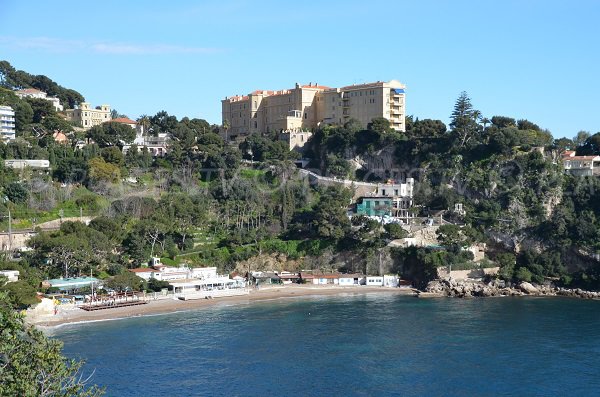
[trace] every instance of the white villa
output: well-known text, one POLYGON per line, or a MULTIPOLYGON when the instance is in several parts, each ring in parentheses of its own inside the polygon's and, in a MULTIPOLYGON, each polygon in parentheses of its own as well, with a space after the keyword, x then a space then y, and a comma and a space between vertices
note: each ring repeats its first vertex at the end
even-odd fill
POLYGON ((562 154, 563 167, 566 173, 576 176, 596 176, 600 175, 600 156, 577 156, 573 150, 567 150, 562 154))
POLYGON ((63 110, 63 105, 60 104, 59 98, 55 97, 48 97, 46 92, 41 91, 33 88, 29 88, 21 90, 15 91, 15 94, 21 98, 31 98, 42 99, 51 102, 54 108, 58 112, 63 110))

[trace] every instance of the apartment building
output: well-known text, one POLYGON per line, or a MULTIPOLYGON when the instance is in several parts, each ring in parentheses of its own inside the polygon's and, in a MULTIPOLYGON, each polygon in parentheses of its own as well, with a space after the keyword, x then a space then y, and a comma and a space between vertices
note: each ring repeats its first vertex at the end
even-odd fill
POLYGON ((21 90, 15 91, 15 94, 21 98, 33 98, 42 99, 51 102, 54 108, 58 112, 63 111, 63 107, 60 103, 59 98, 55 97, 49 97, 46 92, 32 88, 28 88, 21 90))
POLYGON ((10 141, 15 139, 15 114, 13 110, 10 106, 0 106, 0 138, 3 141, 10 141))
POLYGON ((111 120, 111 110, 110 105, 106 105, 106 104, 92 108, 90 104, 86 102, 82 102, 78 108, 74 109, 66 109, 67 120, 71 121, 83 128, 87 129, 111 120))
POLYGON ((395 80, 388 82, 378 82, 335 88, 315 84, 301 85, 297 83, 293 89, 274 91, 255 91, 245 96, 228 97, 222 100, 222 111, 223 135, 229 140, 254 133, 275 132, 310 131, 324 124, 343 124, 351 119, 356 119, 365 127, 373 118, 383 117, 389 120, 392 127, 398 131, 405 131, 405 85, 395 80))

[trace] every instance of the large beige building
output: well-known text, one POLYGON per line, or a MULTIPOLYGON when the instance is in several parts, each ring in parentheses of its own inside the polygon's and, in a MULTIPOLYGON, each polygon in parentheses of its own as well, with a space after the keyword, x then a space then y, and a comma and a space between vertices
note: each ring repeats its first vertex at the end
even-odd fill
POLYGON ((276 91, 255 91, 245 96, 228 97, 222 100, 222 120, 228 139, 260 132, 303 131, 309 131, 325 124, 343 124, 351 119, 356 119, 365 127, 373 118, 383 117, 389 120, 392 127, 398 131, 405 131, 405 85, 395 80, 388 82, 379 82, 348 86, 340 88, 332 88, 315 84, 301 85, 297 84, 292 89, 276 91))
POLYGON ((67 109, 66 111, 67 119, 73 122, 79 126, 87 129, 111 120, 111 110, 109 105, 102 105, 95 108, 92 108, 90 104, 86 102, 82 102, 78 108, 74 109, 67 109))

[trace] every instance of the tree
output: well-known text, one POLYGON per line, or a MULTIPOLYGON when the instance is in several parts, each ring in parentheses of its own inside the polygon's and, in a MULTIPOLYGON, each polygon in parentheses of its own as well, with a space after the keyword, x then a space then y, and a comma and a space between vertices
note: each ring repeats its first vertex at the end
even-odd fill
POLYGON ((88 387, 87 383, 91 377, 86 378, 80 373, 83 363, 68 359, 61 354, 62 343, 55 339, 47 338, 44 334, 33 327, 25 325, 22 315, 13 310, 7 293, 0 291, 0 396, 9 396, 69 397, 75 396, 86 397, 99 396, 103 394, 103 390, 94 385, 88 387))
POLYGON ((452 112, 450 126, 460 143, 459 147, 463 147, 467 143, 479 132, 481 128, 478 123, 478 116, 480 113, 474 109, 466 92, 463 91, 460 95, 455 104, 453 114, 452 112))
POLYGON ((514 127, 518 126, 517 125, 516 120, 513 118, 502 116, 492 116, 491 121, 492 125, 500 129, 514 127))
POLYGON ((401 225, 397 223, 390 223, 383 226, 387 234, 390 239, 400 239, 404 238, 408 235, 407 231, 403 229, 401 225))
POLYGON ((40 123, 47 117, 56 116, 56 112, 51 102, 44 99, 38 98, 27 98, 26 100, 30 105, 33 111, 33 117, 32 121, 35 123, 40 123))
POLYGON ((579 145, 577 149, 577 155, 600 155, 600 132, 595 134, 588 137, 585 141, 583 145, 579 145))
POLYGON ((576 146, 583 146, 591 135, 588 131, 579 131, 573 139, 573 143, 574 142, 576 146))
POLYGON ((121 149, 124 145, 132 143, 136 136, 136 131, 128 125, 116 122, 108 122, 92 127, 87 133, 87 137, 93 140, 99 147, 117 146, 121 149))
POLYGON ((539 126, 525 119, 522 119, 517 121, 517 126, 519 130, 530 130, 539 131, 541 130, 539 126))
POLYGON ((330 186, 321 191, 320 199, 314 211, 312 224, 317 236, 323 238, 337 240, 341 239, 346 233, 350 226, 348 218, 346 214, 348 206, 350 202, 351 194, 349 190, 342 187, 330 186))
POLYGON ((97 157, 92 159, 88 162, 89 168, 89 179, 91 183, 105 182, 114 183, 118 182, 121 178, 121 175, 119 167, 113 164, 105 162, 105 160, 101 157, 97 157))
POLYGON ((169 115, 165 110, 159 112, 154 116, 150 117, 151 128, 154 135, 156 135, 159 133, 171 133, 177 126, 178 122, 176 116, 169 115))
POLYGON ((7 197, 10 202, 17 203, 23 203, 28 200, 29 194, 28 190, 24 187, 22 183, 18 182, 13 182, 4 188, 4 193, 7 197))
POLYGON ((145 280, 133 273, 134 272, 126 271, 109 279, 104 283, 106 287, 120 292, 127 291, 138 291, 142 290, 145 283, 145 280))
POLYGON ((0 281, 0 294, 4 292, 8 293, 11 303, 15 309, 24 309, 31 305, 38 303, 36 287, 35 288, 27 282, 23 280, 17 280, 19 281, 7 283, 4 286, 0 281))
POLYGON ((470 227, 465 227, 463 231, 462 229, 456 225, 441 225, 436 232, 437 238, 440 243, 447 248, 452 251, 457 252, 462 248, 467 246, 473 243, 472 232, 470 227))

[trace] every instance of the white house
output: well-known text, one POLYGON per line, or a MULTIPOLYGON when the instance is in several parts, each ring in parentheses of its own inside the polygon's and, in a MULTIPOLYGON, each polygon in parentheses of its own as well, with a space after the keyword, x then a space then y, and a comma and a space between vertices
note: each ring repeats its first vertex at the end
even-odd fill
POLYGON ((589 176, 600 175, 600 156, 576 156, 575 151, 567 150, 562 154, 563 167, 566 173, 576 176, 589 176))
POLYGON ((53 106, 57 112, 63 111, 63 107, 60 103, 59 98, 53 97, 48 97, 46 93, 42 91, 32 88, 29 88, 17 91, 14 93, 21 98, 25 98, 27 97, 31 98, 42 99, 51 102, 53 106))
POLYGON ((384 275, 383 278, 383 286, 397 288, 399 285, 400 278, 396 275, 384 275))
POLYGON ((191 274, 191 278, 203 280, 204 279, 216 278, 217 276, 217 268, 215 267, 203 267, 201 268, 193 268, 190 270, 191 274))
POLYGON ((355 274, 341 274, 339 277, 339 285, 342 286, 351 286, 364 285, 365 283, 365 279, 363 275, 355 274))
POLYGON ((383 276, 367 276, 366 279, 366 285, 369 286, 382 286, 384 285, 384 281, 383 276))

